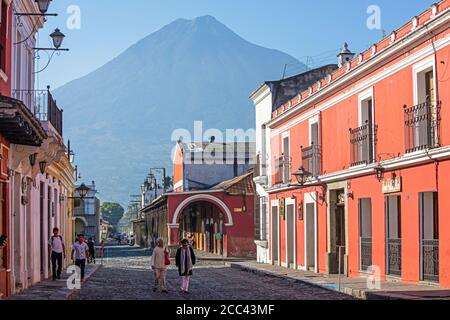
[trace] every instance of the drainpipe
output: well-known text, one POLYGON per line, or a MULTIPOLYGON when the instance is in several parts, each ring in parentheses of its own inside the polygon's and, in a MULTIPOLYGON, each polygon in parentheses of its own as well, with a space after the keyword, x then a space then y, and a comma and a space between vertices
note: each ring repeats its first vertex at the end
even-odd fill
POLYGON ((6 281, 6 286, 7 284, 6 290, 7 294, 9 292, 13 294, 12 289, 13 287, 15 292, 14 263, 14 251, 13 242, 14 236, 13 231, 14 233, 13 223, 15 223, 14 218, 14 190, 15 172, 11 169, 9 172, 10 178, 10 182, 9 191, 10 195, 9 204, 10 213, 9 230, 9 240, 8 238, 10 254, 9 269, 6 270, 7 276, 9 274, 9 278, 10 282, 6 281), (14 285, 10 284, 13 279, 14 285))

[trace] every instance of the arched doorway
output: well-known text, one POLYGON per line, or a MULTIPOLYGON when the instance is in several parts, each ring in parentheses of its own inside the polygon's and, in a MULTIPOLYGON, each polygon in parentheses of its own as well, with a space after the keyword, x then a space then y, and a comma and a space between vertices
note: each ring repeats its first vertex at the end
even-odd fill
POLYGON ((180 219, 179 229, 180 235, 180 239, 189 238, 193 241, 193 246, 195 249, 218 255, 223 255, 224 251, 224 235, 226 231, 225 228, 225 215, 218 206, 210 202, 204 201, 199 201, 191 204, 183 210, 180 219))
POLYGON ((75 235, 81 234, 85 234, 86 232, 86 228, 88 224, 85 218, 83 217, 76 217, 75 220, 75 235))

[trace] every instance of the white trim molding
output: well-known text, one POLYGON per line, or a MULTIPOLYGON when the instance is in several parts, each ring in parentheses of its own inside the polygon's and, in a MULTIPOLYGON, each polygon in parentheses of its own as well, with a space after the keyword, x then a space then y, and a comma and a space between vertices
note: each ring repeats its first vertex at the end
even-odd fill
POLYGON ((172 223, 167 225, 171 228, 175 228, 179 227, 178 219, 182 212, 186 207, 189 204, 198 200, 208 200, 213 203, 220 207, 224 212, 228 219, 228 223, 224 226, 229 227, 233 226, 233 218, 231 212, 227 206, 223 201, 218 198, 211 195, 205 194, 198 194, 185 199, 178 205, 175 211, 173 216, 172 223))

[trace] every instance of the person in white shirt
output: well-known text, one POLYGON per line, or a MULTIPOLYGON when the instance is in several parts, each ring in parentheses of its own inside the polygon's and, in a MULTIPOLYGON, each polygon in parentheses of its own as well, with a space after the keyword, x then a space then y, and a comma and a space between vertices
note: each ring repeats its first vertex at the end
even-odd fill
POLYGON ((61 279, 62 266, 63 262, 63 257, 66 258, 65 251, 65 245, 62 237, 59 233, 59 229, 54 227, 53 232, 53 236, 49 240, 49 252, 51 252, 52 271, 53 281, 56 281, 56 279, 61 279), (56 267, 57 263, 59 265, 56 267))
POLYGON ((152 253, 151 260, 151 266, 154 271, 155 275, 155 280, 154 287, 153 291, 156 292, 159 286, 163 293, 168 293, 167 286, 167 271, 166 256, 168 253, 164 246, 164 240, 160 237, 157 242, 158 246, 154 248, 152 253))
POLYGON ((81 273, 81 282, 84 280, 86 260, 89 255, 88 247, 84 239, 84 235, 79 233, 78 237, 78 241, 75 242, 72 247, 72 251, 71 255, 72 261, 74 261, 76 266, 80 267, 81 273))

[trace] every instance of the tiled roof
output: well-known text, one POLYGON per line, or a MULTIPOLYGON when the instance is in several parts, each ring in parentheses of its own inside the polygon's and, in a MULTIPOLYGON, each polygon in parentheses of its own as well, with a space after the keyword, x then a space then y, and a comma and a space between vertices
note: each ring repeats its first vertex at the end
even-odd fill
POLYGON ((414 17, 407 23, 402 26, 398 29, 394 31, 388 36, 358 55, 347 64, 336 70, 310 87, 309 89, 298 93, 295 97, 284 104, 272 113, 272 119, 274 119, 284 114, 284 113, 297 106, 304 100, 313 96, 322 89, 329 86, 347 74, 349 70, 351 70, 365 63, 369 60, 385 51, 408 36, 419 28, 434 20, 439 15, 450 9, 450 0, 443 0, 434 4, 428 9, 422 13, 414 17))
POLYGON ((223 189, 226 193, 234 195, 239 194, 239 195, 244 194, 255 194, 256 190, 255 184, 253 180, 254 172, 252 170, 247 173, 241 176, 223 182, 212 188, 212 190, 216 190, 223 189))

